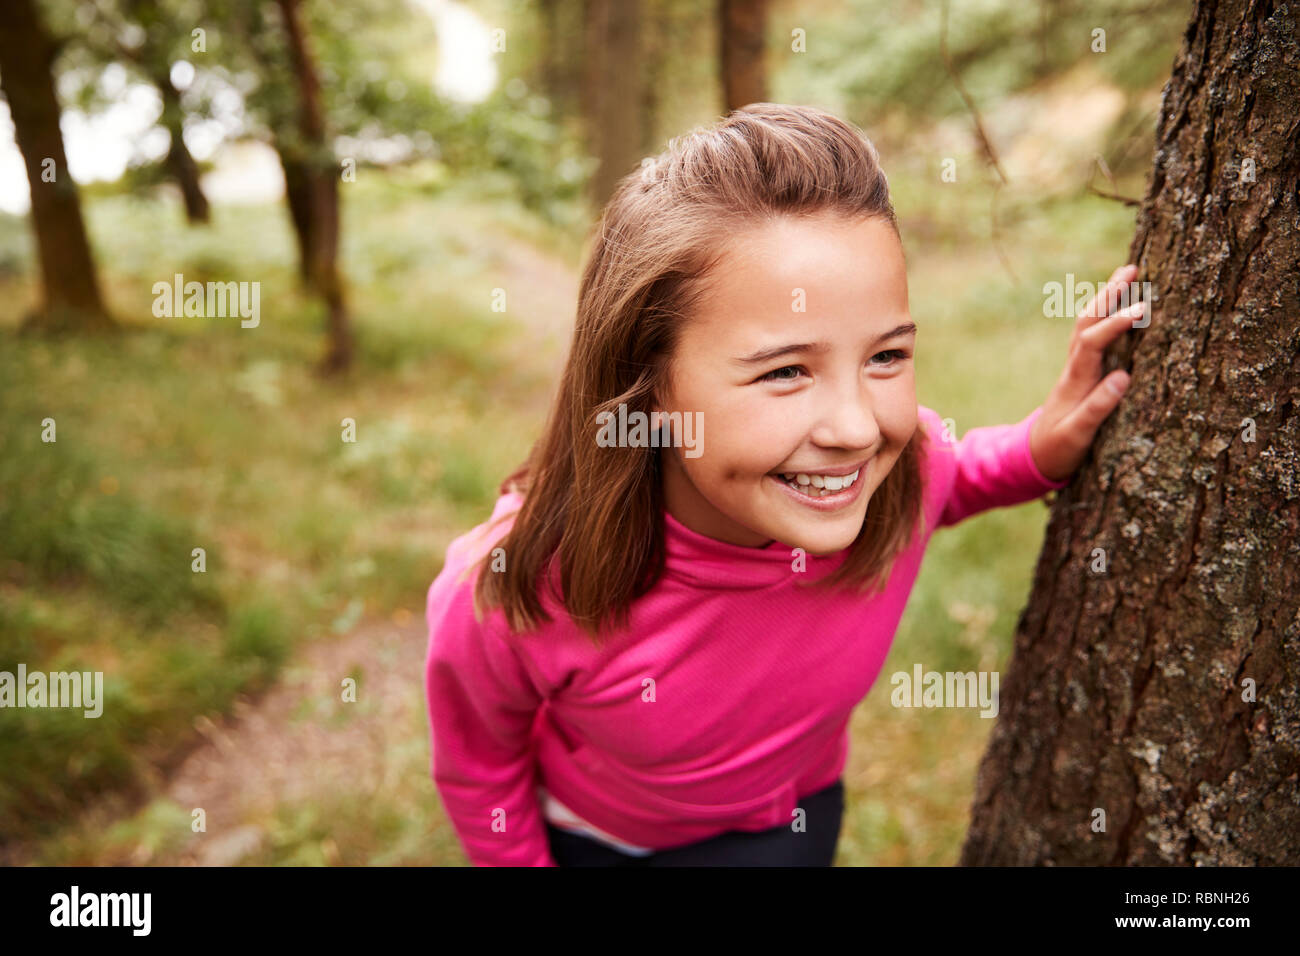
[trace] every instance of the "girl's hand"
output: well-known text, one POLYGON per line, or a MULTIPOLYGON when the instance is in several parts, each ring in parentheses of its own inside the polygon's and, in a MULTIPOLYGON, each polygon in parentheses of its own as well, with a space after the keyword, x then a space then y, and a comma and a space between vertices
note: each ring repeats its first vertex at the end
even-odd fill
POLYGON ((1130 264, 1119 268, 1078 317, 1074 328, 1064 371, 1044 403, 1044 410, 1032 427, 1030 441, 1031 456, 1043 475, 1052 481, 1064 481, 1080 466, 1101 424, 1118 405, 1131 379, 1125 371, 1117 369, 1101 381, 1102 355, 1107 346, 1132 326, 1148 303, 1138 302, 1109 315, 1110 303, 1137 274, 1137 266, 1130 264))

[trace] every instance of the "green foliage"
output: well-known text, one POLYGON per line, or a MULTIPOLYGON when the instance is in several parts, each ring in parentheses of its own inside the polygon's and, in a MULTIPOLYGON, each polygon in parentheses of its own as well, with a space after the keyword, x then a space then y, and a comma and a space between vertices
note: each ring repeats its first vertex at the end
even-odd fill
MULTIPOLYGON (((1185 0, 1166 0, 1152 4, 1029 4, 1008 0, 948 3, 947 47, 955 72, 977 103, 984 106, 1090 61, 1120 88, 1138 92, 1165 80, 1191 7, 1185 0), (1106 52, 1092 52, 1093 29, 1106 30, 1106 52)), ((967 108, 940 57, 941 16, 938 3, 879 4, 871 0, 852 0, 846 11, 839 4, 798 19, 808 35, 808 52, 793 58, 791 82, 805 86, 805 90, 846 102, 846 111, 870 121, 897 109, 913 120, 932 120, 965 112, 967 108)), ((791 41, 786 22, 770 41, 787 51, 791 41)))
POLYGON ((223 672, 227 686, 224 690, 229 693, 240 690, 254 692, 268 685, 288 658, 291 647, 282 616, 274 605, 265 599, 240 607, 232 617, 223 649, 223 672))
POLYGON ((157 767, 167 767, 191 733, 195 715, 226 711, 236 693, 253 691, 268 684, 288 653, 287 634, 278 614, 265 603, 250 603, 236 608, 223 638, 212 639, 215 629, 182 616, 170 618, 174 628, 146 636, 111 619, 97 631, 72 637, 69 624, 91 630, 102 617, 83 595, 73 595, 73 613, 53 611, 39 598, 20 598, 10 603, 0 602, 0 669, 15 673, 21 661, 29 674, 38 671, 102 672, 101 715, 88 717, 84 708, 3 708, 0 716, 0 841, 38 835, 72 818, 90 799, 116 791, 139 792, 157 767))
POLYGON ((587 178, 594 169, 595 161, 582 153, 578 144, 562 132, 544 97, 528 93, 520 81, 504 89, 500 88, 489 98, 466 113, 452 135, 445 140, 444 157, 457 169, 490 169, 503 171, 515 186, 523 203, 553 222, 563 222, 563 213, 580 197, 587 178))

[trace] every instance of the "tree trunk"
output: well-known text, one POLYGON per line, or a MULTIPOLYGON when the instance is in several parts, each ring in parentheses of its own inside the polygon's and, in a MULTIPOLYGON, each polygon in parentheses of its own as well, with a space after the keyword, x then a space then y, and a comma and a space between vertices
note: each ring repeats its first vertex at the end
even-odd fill
POLYGON ((583 40, 582 81, 580 87, 580 106, 584 119, 590 151, 595 152, 595 134, 600 116, 601 89, 604 73, 604 44, 608 29, 608 20, 610 0, 583 0, 583 40))
POLYGON ((312 260, 313 235, 312 212, 308 183, 309 177, 307 166, 303 160, 287 152, 288 146, 283 142, 278 142, 277 152, 285 179, 287 203, 299 253, 299 274, 304 285, 311 287, 310 264, 312 260))
POLYGON ((52 72, 55 51, 32 0, 13 0, 7 7, 4 27, 0 31, 0 82, 9 105, 18 146, 23 156, 31 193, 31 220, 36 237, 43 284, 44 305, 25 323, 35 328, 80 330, 105 329, 115 327, 101 300, 94 262, 84 226, 77 188, 68 170, 59 122, 60 114, 52 72))
POLYGON ((767 0, 719 0, 719 19, 720 63, 724 101, 724 112, 730 112, 755 102, 764 102, 768 99, 765 62, 765 50, 767 15, 767 0))
POLYGON ((672 14, 670 0, 646 0, 643 10, 642 41, 642 72, 640 113, 642 126, 640 138, 644 153, 656 152, 660 144, 658 130, 661 108, 668 77, 669 30, 672 14))
POLYGON ((1054 503, 1029 603, 1020 618, 996 727, 981 766, 962 864, 1135 865, 1300 865, 1300 508, 1300 317, 1297 114, 1300 92, 1300 8, 1246 0, 1199 0, 1163 95, 1152 173, 1129 257, 1156 291, 1149 327, 1131 332, 1108 354, 1105 370, 1128 366, 1133 380, 1122 403, 1100 431, 1089 459, 1054 503))
POLYGON ((643 138, 645 128, 641 114, 644 103, 642 95, 642 53, 638 35, 642 20, 642 0, 589 0, 587 33, 588 68, 586 110, 599 164, 591 185, 593 203, 600 208, 612 193, 619 179, 636 169, 645 152, 643 138))
POLYGON ((553 116, 565 117, 579 112, 584 52, 582 23, 583 9, 578 0, 540 0, 538 15, 544 39, 539 70, 541 85, 551 103, 553 116))
POLYGON ((354 346, 342 281, 338 266, 339 224, 338 167, 326 138, 324 115, 319 83, 306 32, 299 16, 299 0, 277 0, 282 16, 299 97, 299 135, 284 137, 278 147, 286 177, 286 194, 301 253, 302 270, 325 303, 327 311, 328 349, 321 366, 328 372, 344 372, 351 364, 354 346))
POLYGON ((154 76, 154 82, 161 94, 163 101, 162 123, 170 135, 170 146, 167 160, 168 166, 182 193, 188 222, 192 224, 207 223, 210 219, 209 204, 200 184, 198 167, 183 139, 183 114, 179 92, 172 83, 169 74, 164 73, 154 76))

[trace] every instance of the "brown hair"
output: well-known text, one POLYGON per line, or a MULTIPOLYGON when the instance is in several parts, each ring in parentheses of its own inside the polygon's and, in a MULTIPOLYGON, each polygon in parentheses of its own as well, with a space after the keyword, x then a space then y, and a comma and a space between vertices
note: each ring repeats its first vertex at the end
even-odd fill
MULTIPOLYGON (((606 624, 625 628, 630 604, 658 581, 665 559, 660 447, 600 447, 595 439, 599 412, 616 412, 621 402, 649 418, 656 390, 665 382, 679 327, 699 300, 712 267, 720 260, 728 235, 757 219, 825 213, 884 220, 898 233, 897 221, 875 147, 857 128, 818 108, 758 103, 733 112, 718 123, 671 140, 666 150, 620 180, 602 213, 581 281, 572 347, 544 431, 523 464, 502 482, 499 492, 516 491, 525 496, 512 528, 498 544, 508 557, 505 571, 479 574, 474 593, 476 615, 485 607, 502 606, 511 631, 530 630, 550 618, 537 591, 543 578, 571 618, 599 644, 606 624), (552 558, 558 557, 561 595, 553 592, 552 558)), ((841 568, 812 584, 883 590, 893 563, 922 519, 922 429, 918 430, 871 499, 862 528, 841 568)))

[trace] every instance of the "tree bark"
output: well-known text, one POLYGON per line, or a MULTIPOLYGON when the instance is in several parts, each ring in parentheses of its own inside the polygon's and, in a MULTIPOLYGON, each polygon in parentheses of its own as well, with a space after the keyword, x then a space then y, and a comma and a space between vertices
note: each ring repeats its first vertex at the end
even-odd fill
POLYGON ((765 54, 767 15, 767 0, 719 0, 719 23, 720 61, 725 112, 730 112, 755 102, 764 102, 768 100, 765 54))
POLYGON ((300 18, 298 0, 277 0, 289 45, 289 52, 299 96, 299 136, 282 136, 278 148, 286 177, 286 194, 300 249, 302 270, 325 303, 327 311, 328 348, 322 364, 324 372, 342 372, 352 364, 354 344, 338 262, 339 231, 340 227, 337 164, 327 140, 320 85, 306 32, 300 18))
POLYGON ((1295 865, 1300 863, 1300 524, 1300 317, 1297 114, 1300 92, 1300 8, 1250 0, 1199 0, 1164 92, 1154 162, 1130 255, 1156 293, 1148 327, 1131 332, 1107 354, 1104 371, 1127 366, 1133 379, 1124 400, 1103 426, 1084 465, 1054 502, 1029 604, 1020 617, 996 726, 979 771, 972 821, 960 862, 967 865, 1295 865))
POLYGON ((101 300, 94 262, 85 229, 77 187, 69 172, 59 123, 60 115, 52 71, 55 49, 32 0, 11 0, 0 36, 0 82, 11 111, 17 144, 23 156, 31 194, 31 220, 36 239, 42 278, 44 303, 24 324, 37 329, 65 329, 82 331, 115 327, 101 300), (52 161, 53 182, 45 179, 47 160, 52 161))

